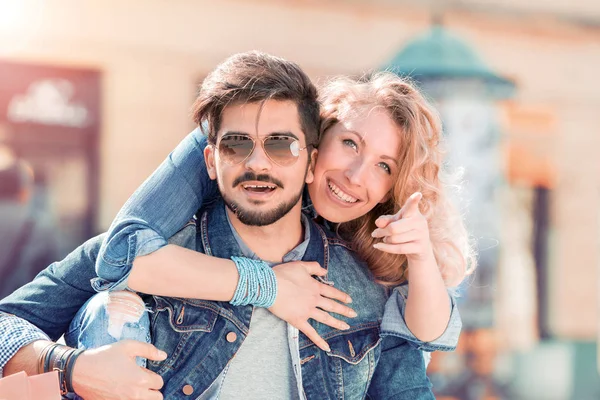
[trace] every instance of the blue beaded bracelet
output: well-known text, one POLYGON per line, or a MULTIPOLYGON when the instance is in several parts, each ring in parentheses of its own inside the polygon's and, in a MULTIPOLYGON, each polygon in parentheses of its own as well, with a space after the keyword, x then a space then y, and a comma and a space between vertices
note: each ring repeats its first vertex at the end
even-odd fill
POLYGON ((242 257, 231 257, 235 264, 239 274, 238 286, 230 303, 235 306, 250 304, 259 307, 269 308, 274 304, 277 294, 277 282, 275 274, 271 268, 266 262, 259 260, 254 260, 242 257))

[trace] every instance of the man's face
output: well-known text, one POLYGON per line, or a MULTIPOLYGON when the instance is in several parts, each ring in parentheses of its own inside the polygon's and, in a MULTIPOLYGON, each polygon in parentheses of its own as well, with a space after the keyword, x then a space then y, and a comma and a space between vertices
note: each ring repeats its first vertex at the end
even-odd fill
POLYGON ((206 162, 211 179, 216 179, 222 196, 229 208, 243 224, 253 226, 263 226, 272 224, 280 219, 300 202, 304 183, 311 183, 313 178, 312 171, 309 167, 305 136, 302 130, 296 104, 290 101, 269 100, 262 103, 235 104, 224 108, 215 146, 208 146, 205 151, 206 162), (254 150, 247 158, 239 157, 232 160, 231 154, 238 152, 244 154, 243 149, 251 145, 251 139, 254 139, 254 150), (298 142, 292 145, 291 154, 298 154, 297 158, 285 157, 293 139, 288 137, 297 138, 298 142), (263 147, 264 138, 270 138, 266 147, 267 153, 263 147), (228 142, 228 147, 221 145, 228 142), (281 148, 280 143, 287 144, 281 148))

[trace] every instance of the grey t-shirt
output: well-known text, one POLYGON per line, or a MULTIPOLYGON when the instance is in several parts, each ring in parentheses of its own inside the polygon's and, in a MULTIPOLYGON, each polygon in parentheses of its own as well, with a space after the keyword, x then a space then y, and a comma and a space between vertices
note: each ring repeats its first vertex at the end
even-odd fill
MULTIPOLYGON (((264 308, 255 307, 253 312, 248 335, 233 359, 219 379, 223 379, 221 391, 217 398, 225 400, 244 398, 244 400, 285 399, 299 399, 298 387, 293 369, 292 360, 288 338, 288 324, 264 308)), ((287 262, 301 260, 305 253, 310 239, 310 229, 305 216, 303 214, 304 241, 283 257, 283 262, 287 262)), ((245 257, 259 259, 253 251, 247 247, 228 220, 234 235, 245 257)))

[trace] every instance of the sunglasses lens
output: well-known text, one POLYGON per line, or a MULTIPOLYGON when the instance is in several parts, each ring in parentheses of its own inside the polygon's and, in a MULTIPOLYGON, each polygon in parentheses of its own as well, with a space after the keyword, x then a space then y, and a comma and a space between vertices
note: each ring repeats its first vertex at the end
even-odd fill
POLYGON ((254 143, 252 139, 246 136, 240 135, 230 135, 222 138, 219 144, 219 152, 224 161, 231 164, 241 163, 243 161, 249 156, 253 149, 254 143))
POLYGON ((287 136, 269 136, 264 143, 265 150, 269 157, 276 163, 282 166, 290 165, 296 162, 299 152, 299 143, 295 138, 287 136))

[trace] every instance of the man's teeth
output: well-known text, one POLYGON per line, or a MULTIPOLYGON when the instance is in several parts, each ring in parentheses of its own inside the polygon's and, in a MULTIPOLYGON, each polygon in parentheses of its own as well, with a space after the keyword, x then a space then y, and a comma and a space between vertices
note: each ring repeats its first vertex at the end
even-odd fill
POLYGON ((275 186, 265 185, 244 185, 243 187, 247 189, 275 189, 275 186))
POLYGON ((341 189, 331 182, 329 182, 328 185, 332 193, 341 200, 346 202, 349 203, 354 203, 358 201, 359 200, 343 192, 341 189))

